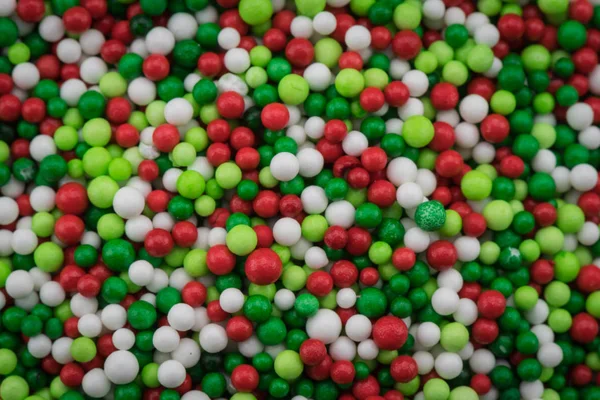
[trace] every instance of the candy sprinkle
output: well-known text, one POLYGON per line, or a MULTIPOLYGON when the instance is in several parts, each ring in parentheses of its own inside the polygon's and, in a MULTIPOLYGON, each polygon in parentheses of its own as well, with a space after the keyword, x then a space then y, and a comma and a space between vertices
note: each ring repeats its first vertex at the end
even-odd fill
POLYGON ((600 400, 600 2, 591 0, 0 0, 0 400, 600 400))

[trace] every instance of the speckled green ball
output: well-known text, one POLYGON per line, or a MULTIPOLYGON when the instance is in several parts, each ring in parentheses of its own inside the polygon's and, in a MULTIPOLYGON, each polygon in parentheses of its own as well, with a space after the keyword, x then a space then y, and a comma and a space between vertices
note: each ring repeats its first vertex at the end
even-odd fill
POLYGON ((418 227, 426 231, 434 231, 440 229, 444 224, 446 220, 446 213, 443 205, 438 201, 434 200, 422 203, 418 206, 415 215, 415 221, 418 227))

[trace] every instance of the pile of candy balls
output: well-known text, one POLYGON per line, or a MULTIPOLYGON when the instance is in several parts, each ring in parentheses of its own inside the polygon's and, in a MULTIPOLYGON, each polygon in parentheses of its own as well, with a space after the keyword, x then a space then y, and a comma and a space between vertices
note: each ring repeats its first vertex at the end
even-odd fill
POLYGON ((600 400, 600 1, 593 0, 0 0, 0 400, 600 400))

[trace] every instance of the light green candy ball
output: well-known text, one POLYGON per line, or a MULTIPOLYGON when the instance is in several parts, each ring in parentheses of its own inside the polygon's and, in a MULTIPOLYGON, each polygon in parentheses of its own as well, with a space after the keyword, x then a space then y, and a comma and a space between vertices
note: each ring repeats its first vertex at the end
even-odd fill
POLYGON ((468 343, 469 339, 469 332, 465 326, 457 322, 453 322, 446 325, 442 328, 441 333, 441 338, 440 342, 443 348, 448 351, 453 352, 457 352, 461 350, 468 343))
POLYGON ((29 388, 28 384, 24 379, 19 376, 14 375, 6 378, 4 380, 0 386, 0 397, 4 400, 24 400, 29 394, 29 388))
POLYGON ((75 339, 71 345, 70 352, 75 361, 82 362, 88 362, 92 360, 96 355, 96 346, 94 342, 90 339, 86 337, 81 337, 76 339, 75 339))
POLYGON ((564 235, 562 231, 558 228, 553 226, 549 226, 541 229, 537 232, 535 236, 535 240, 538 244, 542 253, 545 254, 550 255, 554 254, 558 252, 562 249, 564 242, 564 235))
POLYGON ((423 388, 424 395, 427 400, 446 400, 450 395, 450 389, 448 384, 443 380, 439 378, 435 378, 427 381, 423 388))
POLYGON ((8 349, 0 349, 0 375, 7 375, 11 373, 15 368, 17 364, 17 358, 15 354, 12 350, 8 349))
POLYGON ((114 180, 107 176, 99 176, 91 181, 87 189, 88 197, 93 205, 99 208, 108 208, 112 206, 112 202, 115 195, 119 188, 118 184, 114 180))
POLYGON ((286 380, 293 380, 297 378, 302 374, 303 370, 303 364, 298 353, 294 351, 290 350, 285 350, 280 353, 277 356, 274 363, 274 368, 277 375, 286 380))
POLYGON ((177 190, 183 197, 190 199, 196 199, 200 197, 203 193, 205 189, 205 181, 203 177, 197 171, 191 170, 187 170, 181 174, 177 180, 176 184, 177 190))
POLYGON ((472 170, 466 173, 461 181, 461 191, 466 198, 470 200, 482 200, 489 196, 492 190, 492 182, 488 176, 481 172, 472 170))
POLYGON ((402 130, 402 136, 408 145, 415 148, 420 148, 424 147, 430 143, 434 136, 434 127, 430 120, 423 116, 419 115, 415 115, 408 118, 403 125, 402 130))
POLYGON ((467 56, 467 64, 470 69, 475 72, 479 73, 483 73, 489 70, 492 66, 494 59, 494 53, 488 46, 481 44, 482 45, 477 45, 471 48, 467 56))
POLYGON ((475 391, 471 388, 467 386, 461 386, 451 390, 449 398, 451 400, 477 400, 480 398, 475 391))
POLYGON ((246 225, 237 225, 228 232, 226 236, 226 245, 231 252, 239 256, 245 256, 251 253, 257 247, 257 236, 254 230, 250 227, 246 225))
POLYGON ((245 22, 250 25, 258 25, 267 22, 271 17, 273 13, 272 3, 268 0, 241 0, 238 7, 241 19, 245 22))
POLYGON ((298 14, 306 16, 312 18, 317 14, 325 9, 326 4, 326 0, 295 0, 295 2, 298 14))
POLYGON ((363 75, 358 71, 354 69, 348 68, 340 71, 337 75, 335 81, 335 87, 339 94, 344 97, 351 98, 356 96, 360 94, 363 89, 365 84, 363 75))
POLYGON ((279 83, 278 90, 279 96, 284 103, 290 105, 297 105, 303 103, 309 95, 309 86, 307 81, 302 77, 295 74, 285 76, 279 83))
POLYGON ((556 224, 560 230, 566 233, 577 233, 581 228, 585 222, 585 216, 582 210, 577 206, 573 204, 566 204, 558 209, 557 216, 557 220, 556 224))
POLYGON ((513 218, 513 213, 512 208, 509 203, 503 200, 494 200, 486 205, 483 211, 483 215, 486 221, 487 225, 491 230, 500 231, 504 230, 508 228, 512 222, 513 218))
POLYGON ((242 174, 241 170, 235 163, 231 162, 227 162, 220 165, 217 169, 215 173, 215 178, 219 186, 224 189, 233 189, 240 182, 242 178, 242 174))
POLYGON ((394 23, 398 29, 403 30, 412 30, 417 28, 420 24, 422 16, 421 10, 416 6, 412 4, 408 3, 402 3, 395 8, 393 15, 393 19, 394 23))
POLYGON ((44 242, 37 247, 34 252, 34 261, 38 268, 45 272, 51 273, 56 271, 60 269, 64 260, 63 250, 56 244, 52 242, 44 242))
POLYGON ((85 142, 91 146, 99 146, 101 147, 106 145, 109 143, 111 136, 111 129, 110 125, 106 119, 100 118, 94 118, 85 123, 82 129, 82 135, 85 142))

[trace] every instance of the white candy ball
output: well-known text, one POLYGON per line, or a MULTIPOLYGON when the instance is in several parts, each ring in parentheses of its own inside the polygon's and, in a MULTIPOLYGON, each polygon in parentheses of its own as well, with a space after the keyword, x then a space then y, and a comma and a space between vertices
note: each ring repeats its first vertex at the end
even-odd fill
POLYGON ((159 26, 151 29, 147 34, 145 39, 146 41, 146 46, 149 52, 153 54, 168 55, 173 49, 175 45, 175 38, 172 32, 166 28, 159 26))
POLYGON ((331 344, 339 337, 342 329, 341 321, 337 313, 332 310, 326 309, 321 309, 313 316, 308 319, 306 325, 306 331, 309 337, 312 338, 321 340, 325 344, 331 344))
POLYGON ((452 289, 442 287, 444 288, 438 288, 434 293, 431 300, 433 309, 440 315, 444 316, 452 314, 458 310, 459 304, 459 297, 457 293, 452 289))
POLYGON ((193 327, 195 322, 194 315, 194 309, 190 305, 183 303, 178 303, 173 306, 169 311, 167 317, 170 326, 176 330, 185 332, 189 330, 193 327))
POLYGON ((476 94, 471 94, 462 99, 459 105, 459 111, 461 116, 465 121, 473 124, 480 123, 487 115, 489 110, 489 106, 486 100, 482 97, 476 94))
POLYGON ((125 186, 117 191, 113 199, 113 207, 116 214, 123 218, 128 219, 138 216, 143 212, 145 205, 145 200, 143 195, 138 190, 131 187, 125 186))
POLYGON ((271 173, 275 179, 284 182, 290 181, 297 176, 300 170, 300 163, 297 157, 291 153, 283 152, 277 154, 273 157, 271 161, 270 166, 271 173))
POLYGON ((590 190, 595 187, 598 179, 598 171, 592 166, 588 164, 579 164, 574 167, 571 171, 570 178, 571 185, 577 190, 583 192, 590 190))
POLYGON ((287 246, 292 246, 300 240, 301 236, 301 227, 299 223, 293 218, 286 217, 278 220, 273 227, 273 236, 276 242, 282 245, 287 246))
POLYGON ((463 364, 462 360, 459 355, 455 353, 443 352, 435 358, 435 369, 440 377, 447 380, 456 378, 462 370, 463 364))
POLYGON ((203 327, 200 333, 199 339, 200 345, 206 352, 211 353, 217 353, 223 350, 227 346, 228 340, 226 332, 224 328, 216 324, 212 323, 203 327))
POLYGON ((242 309, 245 300, 244 295, 239 289, 235 288, 227 288, 220 294, 219 303, 221 307, 225 312, 230 313, 235 313, 242 309))
POLYGON ((137 359, 131 352, 120 350, 112 353, 106 358, 104 365, 104 370, 108 380, 115 384, 126 384, 132 382, 137 377, 139 370, 139 365, 137 359))
POLYGON ((179 361, 173 360, 168 360, 161 364, 158 369, 158 380, 161 385, 167 388, 175 388, 181 385, 184 381, 186 377, 186 372, 185 368, 179 361))
POLYGON ((155 331, 153 335, 153 345, 159 352, 167 353, 175 350, 179 344, 180 338, 179 334, 173 327, 169 326, 162 326, 155 331))

